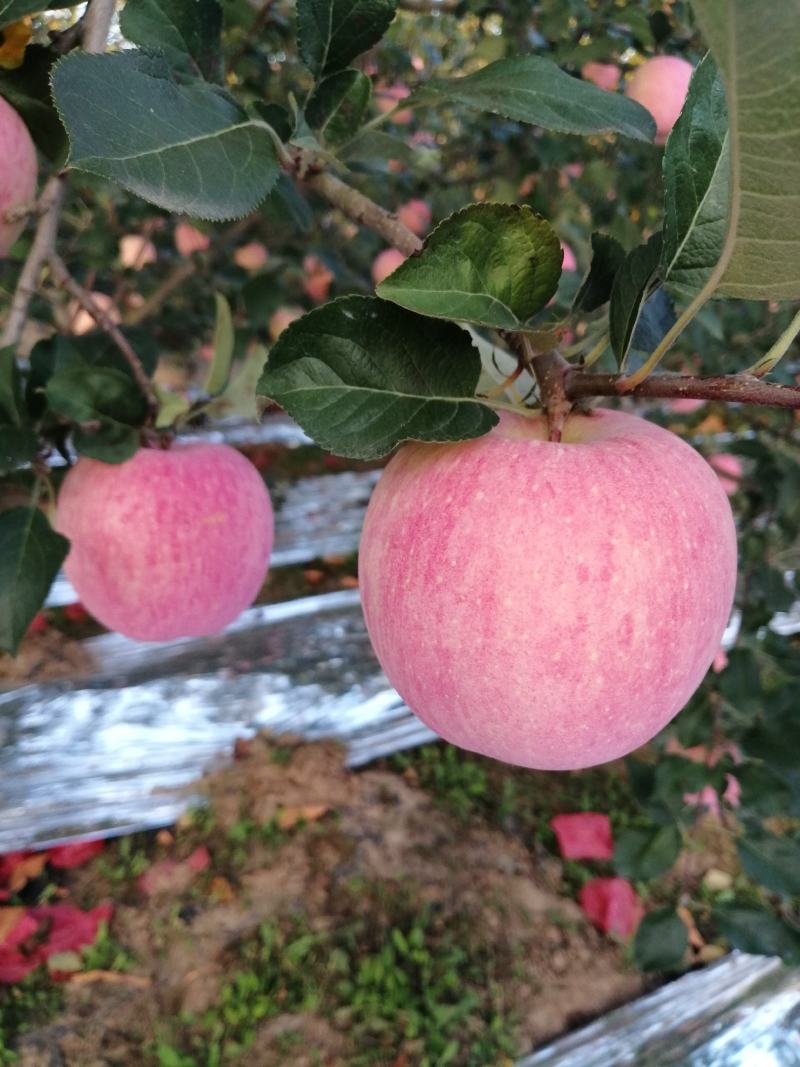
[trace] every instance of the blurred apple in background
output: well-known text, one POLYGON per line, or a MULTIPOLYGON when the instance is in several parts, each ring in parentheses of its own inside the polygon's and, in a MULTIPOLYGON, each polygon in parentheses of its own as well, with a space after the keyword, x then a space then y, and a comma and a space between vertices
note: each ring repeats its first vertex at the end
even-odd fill
POLYGON ((271 316, 269 320, 268 327, 269 336, 273 342, 277 341, 280 336, 287 327, 305 314, 304 308, 297 306, 284 306, 277 309, 271 316))
POLYGON ((180 220, 175 227, 174 235, 175 247, 179 254, 187 257, 195 253, 207 251, 210 244, 210 238, 188 222, 180 220))
POLYGON ((27 206, 34 207, 38 170, 36 150, 26 125, 14 109, 0 95, 0 257, 5 256, 24 229, 27 219, 25 214, 16 220, 8 221, 5 214, 27 206))
POLYGON ((691 63, 678 56, 657 56, 646 61, 638 67, 627 83, 626 92, 628 96, 649 110, 656 122, 655 144, 664 144, 680 114, 688 92, 689 85, 694 69, 691 63))
POLYGON ((309 255, 304 258, 303 265, 305 276, 303 283, 304 293, 315 303, 324 303, 328 298, 334 275, 319 257, 313 255, 309 255))
POLYGON ((432 219, 432 212, 428 203, 421 199, 411 199, 399 207, 396 213, 399 221, 419 237, 424 236, 430 227, 432 219))
POLYGON ((607 91, 615 91, 618 87, 621 75, 621 69, 618 65, 593 61, 589 61, 582 67, 581 72, 583 79, 588 81, 600 88, 607 91))
POLYGON ((119 242, 119 258, 121 266, 125 269, 138 270, 149 264, 157 262, 157 251, 155 245, 147 238, 139 234, 129 234, 122 237, 119 242))
POLYGON ((375 286, 379 284, 404 262, 406 258, 398 249, 392 248, 384 250, 377 255, 373 262, 372 269, 372 276, 375 286))

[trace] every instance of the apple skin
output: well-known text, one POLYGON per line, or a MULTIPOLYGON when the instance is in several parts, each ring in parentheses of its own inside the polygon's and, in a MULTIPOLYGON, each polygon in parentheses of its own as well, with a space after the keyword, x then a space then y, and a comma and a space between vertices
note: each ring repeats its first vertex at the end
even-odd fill
POLYGON ((374 259, 371 270, 373 280, 376 286, 391 274, 405 261, 406 257, 402 252, 394 248, 388 248, 380 252, 374 259))
POLYGON ((708 461, 719 477, 721 485, 728 496, 734 495, 738 490, 743 474, 743 466, 739 457, 730 453, 718 453, 711 456, 708 461))
POLYGON ((626 95, 648 109, 657 123, 655 143, 663 145, 679 116, 685 101, 694 68, 686 59, 674 56, 656 56, 644 62, 633 74, 626 86, 626 95))
POLYGON ((573 272, 577 270, 577 262, 575 254, 571 247, 561 240, 560 244, 563 252, 562 271, 573 272))
POLYGON ((5 257, 25 227, 25 217, 13 222, 4 221, 8 211, 21 207, 35 200, 38 167, 35 147, 25 124, 17 113, 4 98, 0 96, 0 257, 5 257))
POLYGON ((210 238, 188 222, 180 221, 175 225, 174 238, 176 250, 181 256, 188 257, 195 253, 207 251, 210 245, 210 238))
POLYGON ((236 265, 245 270, 250 271, 260 270, 267 262, 269 255, 267 248, 261 242, 253 241, 241 246, 234 251, 233 258, 236 265))
POLYGON ((140 641, 160 641, 218 633, 252 603, 267 572, 273 537, 273 513, 267 489, 253 465, 227 445, 199 443, 173 446, 170 450, 142 449, 122 464, 113 465, 82 457, 66 476, 59 495, 56 526, 72 543, 63 569, 88 612, 108 628, 140 641))
POLYGON ((547 442, 545 419, 504 413, 494 430, 475 441, 438 445, 412 443, 403 447, 388 465, 375 490, 366 515, 360 553, 360 586, 367 629, 381 666, 409 707, 432 729, 453 744, 514 764, 546 770, 579 769, 619 758, 648 741, 684 706, 714 660, 730 613, 736 577, 736 534, 729 502, 707 462, 679 437, 633 415, 604 410, 568 418, 561 444, 547 442))
POLYGON ((419 237, 424 236, 430 228, 432 217, 432 212, 428 203, 421 199, 411 199, 400 206, 397 211, 398 220, 419 237))
POLYGON ((613 64, 594 61, 590 61, 581 68, 581 75, 583 79, 606 91, 616 91, 621 75, 621 69, 617 64, 613 64))
POLYGON ((119 242, 119 257, 121 266, 125 269, 138 270, 157 261, 157 250, 154 244, 144 236, 137 234, 129 234, 122 237, 119 242))

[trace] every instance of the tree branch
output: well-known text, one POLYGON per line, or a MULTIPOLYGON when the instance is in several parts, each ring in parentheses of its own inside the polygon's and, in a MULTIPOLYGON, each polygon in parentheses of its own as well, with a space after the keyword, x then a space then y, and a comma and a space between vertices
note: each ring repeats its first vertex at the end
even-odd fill
MULTIPOLYGON (((20 274, 0 340, 0 346, 16 346, 19 342, 27 317, 30 302, 37 288, 41 269, 54 253, 60 216, 66 189, 66 174, 60 173, 50 177, 45 184, 37 208, 40 216, 33 242, 20 274)), ((83 47, 88 52, 100 52, 104 51, 117 0, 91 0, 83 20, 83 47)))
POLYGON ((0 341, 0 347, 16 346, 19 342, 26 320, 30 302, 37 289, 41 270, 44 264, 54 250, 61 208, 65 193, 65 176, 62 172, 49 178, 45 185, 38 203, 40 218, 31 247, 18 279, 0 341))
MULTIPOLYGON (((310 174, 305 180, 306 185, 344 213, 350 219, 360 225, 364 225, 380 236, 389 244, 407 256, 411 255, 421 250, 423 242, 395 216, 358 191, 327 171, 310 174)), ((301 167, 301 160, 296 165, 301 167)))
POLYGON ((49 258, 49 263, 55 282, 72 295, 81 306, 87 311, 114 342, 130 367, 134 378, 146 399, 151 420, 158 413, 159 403, 149 378, 134 350, 119 328, 93 298, 89 292, 72 277, 63 261, 54 251, 49 258))
POLYGON ((656 399, 694 399, 769 406, 800 410, 800 387, 771 383, 747 374, 717 376, 651 375, 631 390, 625 387, 622 375, 594 374, 571 368, 564 375, 564 386, 567 397, 572 401, 601 396, 626 396, 656 399))

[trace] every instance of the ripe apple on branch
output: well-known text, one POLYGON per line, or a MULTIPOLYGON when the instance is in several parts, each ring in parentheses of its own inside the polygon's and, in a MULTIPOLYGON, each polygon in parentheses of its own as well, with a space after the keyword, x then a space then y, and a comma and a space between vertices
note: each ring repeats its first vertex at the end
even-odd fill
MULTIPOLYGON (((52 67, 52 93, 70 142, 69 168, 53 168, 32 213, 31 145, 21 118, 3 102, 0 137, 22 161, 5 171, 1 209, 8 245, 29 213, 38 218, 4 323, 12 470, 27 464, 36 476, 29 506, 0 514, 8 562, 22 591, 23 610, 1 609, 0 644, 14 651, 63 559, 81 599, 98 619, 139 639, 160 640, 218 630, 251 601, 267 569, 272 515, 265 490, 224 449, 175 446, 174 432, 210 414, 264 397, 283 406, 321 446, 345 457, 376 458, 399 448, 377 488, 364 530, 361 577, 367 626, 386 673, 415 712, 447 737, 478 751, 535 767, 578 767, 620 756, 648 740, 688 701, 716 655, 734 595, 736 539, 728 501, 715 472, 687 444, 635 415, 592 407, 597 397, 725 401, 799 409, 800 387, 765 380, 792 346, 800 315, 753 365, 732 375, 657 373, 657 367, 713 297, 776 301, 800 298, 796 263, 800 240, 789 131, 800 106, 787 87, 742 108, 753 39, 768 33, 780 62, 798 59, 798 0, 757 20, 746 0, 735 0, 738 19, 720 20, 717 0, 694 0, 695 16, 708 54, 695 66, 679 54, 650 56, 617 92, 618 58, 571 73, 541 54, 504 56, 453 77, 421 77, 414 87, 369 79, 358 58, 380 41, 396 14, 395 0, 379 0, 343 35, 341 0, 325 0, 331 19, 314 19, 310 0, 298 0, 297 36, 308 92, 257 105, 220 86, 221 28, 198 51, 159 51, 159 30, 124 8, 120 30, 137 49, 104 52, 114 3, 91 0, 81 50, 72 49, 52 67), (265 301, 261 320, 272 350, 253 344, 238 377, 234 376, 235 314, 218 294, 214 356, 201 397, 165 396, 109 296, 79 283, 58 250, 67 187, 81 171, 112 182, 180 218, 173 233, 180 261, 163 293, 203 267, 209 245, 185 217, 220 220, 249 215, 267 195, 302 219, 295 196, 326 204, 325 227, 361 228, 386 244, 370 266, 378 295, 328 298, 337 279, 324 251, 303 254, 300 299, 319 306, 298 318, 298 305, 265 301), (418 141, 398 136, 423 111, 435 116, 452 110, 622 146, 663 154, 663 230, 654 211, 638 247, 628 248, 609 232, 595 231, 586 252, 528 205, 481 198, 453 213, 435 212, 421 196, 405 200, 395 214, 377 202, 376 183, 358 177, 361 153, 381 158, 385 174, 403 173, 418 141), (101 357, 57 356, 39 378, 14 359, 31 306, 46 279, 49 300, 66 294, 109 343, 101 357), (53 531, 38 506, 51 490, 45 459, 68 440, 81 457, 64 481, 53 531), (788 165, 766 180, 751 155, 758 138, 788 165), (477 344, 512 360, 508 374, 492 377, 477 344), (786 210, 781 230, 764 226, 766 204, 786 210), (144 145, 138 118, 152 115, 144 145)), ((247 240, 230 255, 258 293, 276 262, 262 240, 247 240)), ((122 266, 158 265, 159 249, 130 234, 120 249, 122 266)), ((216 0, 202 0, 216 20, 216 0)))

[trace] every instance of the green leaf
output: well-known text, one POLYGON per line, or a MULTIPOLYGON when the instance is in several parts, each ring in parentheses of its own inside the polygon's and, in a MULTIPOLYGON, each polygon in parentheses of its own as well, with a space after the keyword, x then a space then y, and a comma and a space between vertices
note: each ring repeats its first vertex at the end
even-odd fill
POLYGON ((622 95, 603 91, 587 81, 570 76, 549 59, 528 55, 498 60, 472 74, 454 80, 432 79, 411 94, 403 106, 439 105, 443 102, 460 103, 473 108, 559 132, 585 135, 614 132, 642 141, 652 141, 655 134, 655 123, 650 113, 642 106, 622 95))
POLYGON ((258 384, 268 358, 268 351, 264 346, 255 345, 247 354, 241 364, 240 368, 220 397, 210 405, 209 412, 213 414, 219 413, 222 417, 235 415, 244 420, 253 421, 257 420, 260 414, 256 392, 258 384))
POLYGON ((55 373, 47 383, 45 391, 50 408, 55 412, 77 423, 100 422, 98 429, 77 429, 73 436, 73 442, 78 453, 110 463, 123 462, 137 451, 139 440, 139 429, 146 418, 147 408, 145 399, 129 375, 111 367, 69 366, 55 373))
POLYGON ((484 435, 498 422, 496 414, 473 398, 480 373, 480 359, 468 335, 456 325, 424 319, 372 297, 348 296, 320 307, 290 325, 273 348, 257 390, 280 404, 322 447, 341 455, 364 459, 382 456, 404 440, 439 442, 463 440, 484 435))
POLYGON ((214 350, 213 357, 205 385, 205 392, 212 396, 219 394, 228 382, 235 344, 235 336, 230 306, 225 297, 221 293, 216 293, 216 321, 214 339, 214 350))
POLYGON ((726 266, 715 295, 747 299, 795 299, 800 297, 800 198, 797 192, 800 179, 800 101, 796 78, 800 41, 800 0, 789 0, 765 5, 749 0, 692 0, 697 23, 714 56, 725 81, 730 128, 731 186, 726 241, 721 258, 726 266))
POLYGON ((259 121, 251 120, 224 91, 197 80, 179 84, 162 58, 135 51, 101 55, 71 53, 55 66, 52 79, 54 97, 70 138, 70 165, 106 177, 147 200, 170 211, 217 221, 249 214, 274 186, 279 173, 275 148, 270 135, 259 121))
POLYGON ((38 435, 32 430, 27 428, 0 426, 0 476, 11 472, 24 464, 30 463, 37 455, 39 444, 38 435))
POLYGON ((14 655, 30 623, 42 605, 54 578, 67 554, 69 542, 51 528, 46 519, 37 508, 19 507, 0 513, 0 647, 14 655))
POLYGON ((16 359, 13 347, 0 348, 0 424, 5 424, 17 427, 22 426, 26 419, 22 377, 16 359))
POLYGON ((800 893, 800 844, 788 837, 774 835, 763 830, 757 832, 754 828, 744 836, 737 839, 737 849, 742 867, 750 878, 774 892, 786 895, 794 895, 800 893))
POLYGON ((221 46, 222 10, 217 0, 126 0, 120 16, 120 29, 127 39, 145 49, 162 52, 171 66, 196 74, 212 81, 220 81, 222 76, 222 55, 221 46))
POLYGON ((626 257, 625 249, 614 237, 600 233, 594 233, 591 238, 592 252, 592 259, 589 271, 576 294, 573 304, 573 311, 587 313, 597 309, 609 301, 615 278, 626 257))
POLYGON ((674 970, 680 966, 688 945, 688 929, 674 909, 668 907, 653 911, 644 916, 636 932, 633 947, 634 962, 644 972, 674 970))
POLYGON ((660 233, 655 235, 645 244, 635 249, 627 255, 614 280, 610 299, 609 326, 611 345, 619 365, 623 366, 644 304, 652 291, 659 269, 662 242, 660 233))
POLYGON ((780 956, 786 963, 795 965, 800 963, 800 933, 787 925, 776 916, 765 910, 745 907, 720 907, 713 910, 712 917, 731 946, 743 952, 757 955, 780 956))
POLYGON ((303 59, 311 71, 318 77, 343 69, 356 57, 370 48, 382 38, 395 16, 397 0, 297 0, 298 44, 303 59))
POLYGON ((326 77, 316 87, 306 107, 306 118, 312 129, 317 129, 328 144, 334 145, 349 141, 362 125, 366 116, 372 91, 371 80, 360 71, 347 69, 326 77))
POLYGON ((66 156, 67 146, 66 134, 51 100, 50 87, 50 78, 52 66, 58 57, 52 50, 38 45, 27 45, 23 65, 13 70, 0 70, 0 93, 23 118, 36 145, 50 160, 60 162, 66 156))
POLYGON ((172 427, 178 419, 186 415, 191 408, 191 402, 183 395, 171 392, 155 384, 153 388, 159 402, 159 407, 156 422, 156 429, 166 429, 172 427))
POLYGON ((680 852, 682 841, 680 832, 675 824, 660 827, 654 827, 651 831, 627 830, 618 835, 614 851, 614 867, 622 876, 638 880, 648 880, 659 876, 672 867, 680 852))
POLYGON ((746 763, 737 765, 736 778, 741 789, 741 808, 762 817, 782 816, 789 812, 792 804, 792 793, 788 782, 768 766, 758 763, 746 763))
POLYGON ((695 70, 683 110, 667 142, 663 163, 663 175, 665 194, 662 264, 662 273, 671 294, 689 299, 702 289, 721 255, 726 231, 730 181, 730 161, 727 107, 723 82, 709 53, 695 70))
POLYGON ((497 328, 519 329, 546 304, 558 286, 563 256, 558 237, 549 223, 525 206, 497 204, 476 204, 463 209, 442 222, 427 239, 421 252, 402 263, 377 289, 379 296, 421 314, 476 323, 497 328))

